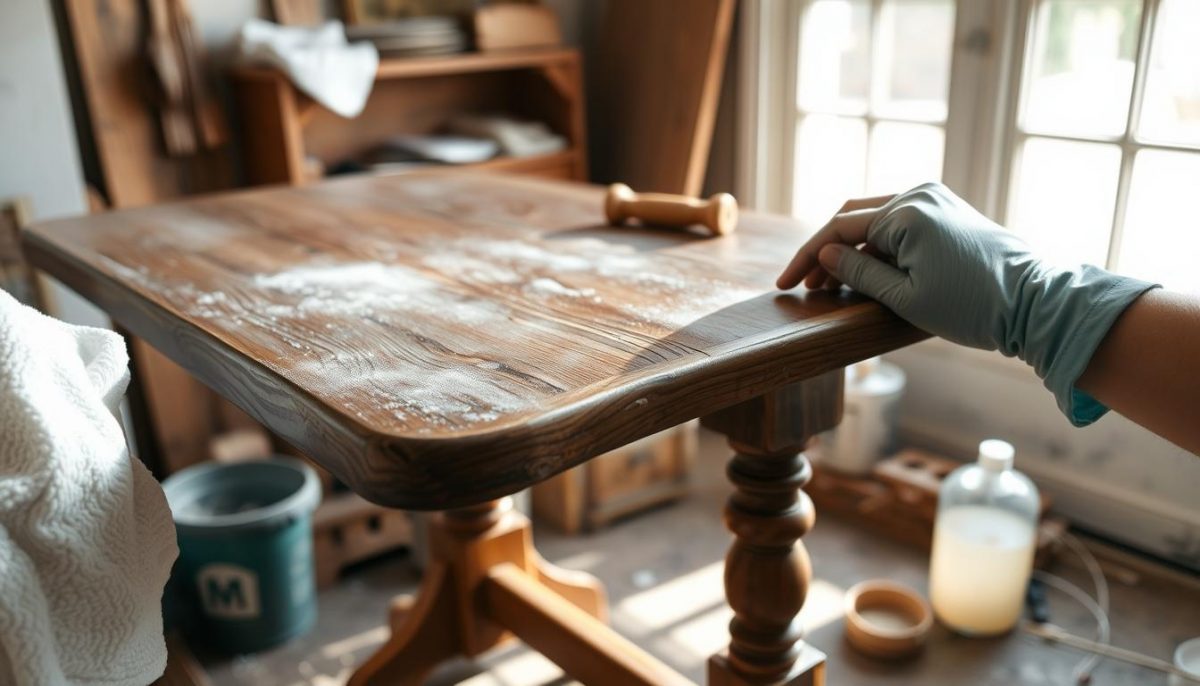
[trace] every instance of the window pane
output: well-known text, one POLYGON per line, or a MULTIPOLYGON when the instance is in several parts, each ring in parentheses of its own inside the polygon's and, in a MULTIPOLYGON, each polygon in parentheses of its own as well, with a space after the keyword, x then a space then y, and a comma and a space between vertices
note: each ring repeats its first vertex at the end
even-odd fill
POLYGON ((815 225, 820 225, 827 221, 846 199, 863 195, 867 141, 865 121, 859 119, 817 115, 803 117, 798 127, 796 138, 793 203, 793 215, 815 225))
POLYGON ((887 0, 882 6, 880 17, 880 36, 875 48, 880 51, 877 76, 879 87, 878 111, 882 116, 942 123, 946 117, 955 11, 953 0, 887 0))
POLYGON ((1195 217, 1194 198, 1200 186, 1200 154, 1146 150, 1138 153, 1135 163, 1121 247, 1117 266, 1120 272, 1163 283, 1170 288, 1196 292, 1200 290, 1200 270, 1197 266, 1197 259, 1200 255, 1200 234, 1195 217))
POLYGON ((1158 15, 1147 78, 1139 131, 1141 137, 1158 141, 1185 144, 1200 145, 1200 3, 1195 0, 1164 0, 1158 15))
POLYGON ((880 122, 872 129, 868 167, 867 195, 883 194, 899 192, 927 181, 941 180, 944 144, 944 133, 940 127, 928 125, 884 122, 880 122))
POLYGON ((798 106, 809 111, 844 112, 866 112, 870 72, 869 56, 870 10, 866 0, 816 0, 809 8, 803 19, 799 50, 798 79, 798 106))
POLYGON ((1024 124, 1028 130, 1074 134, 1119 135, 1124 132, 1128 114, 1140 17, 1141 0, 1048 0, 1042 3, 1036 17, 1031 69, 1025 89, 1024 124))
POLYGON ((1120 161, 1120 149, 1114 145, 1069 142, 1032 138, 1023 145, 1013 183, 1014 197, 1011 226, 1036 248, 1054 260, 1064 263, 1087 263, 1104 266, 1110 238, 1120 161))

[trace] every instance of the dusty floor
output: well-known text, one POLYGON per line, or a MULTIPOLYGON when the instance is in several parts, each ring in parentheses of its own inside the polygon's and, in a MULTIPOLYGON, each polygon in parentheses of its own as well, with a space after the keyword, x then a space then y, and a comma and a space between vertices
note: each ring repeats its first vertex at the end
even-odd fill
MULTIPOLYGON (((729 612, 724 603, 721 583, 722 559, 730 538, 721 525, 720 508, 727 492, 722 469, 728 452, 717 435, 703 436, 693 496, 680 503, 638 516, 591 535, 568 538, 543 529, 536 532, 537 547, 551 562, 597 575, 608 587, 613 625, 618 631, 697 682, 703 682, 705 659, 726 644, 729 612)), ((842 641, 841 592, 855 582, 872 577, 887 577, 926 590, 926 556, 818 514, 817 527, 804 539, 813 559, 816 578, 804 612, 809 641, 829 654, 828 675, 830 685, 903 683, 944 684, 1069 684, 1080 653, 1049 645, 1019 632, 999 639, 977 640, 958 637, 936 627, 926 651, 918 658, 900 663, 879 663, 858 656, 842 641)), ((390 597, 415 589, 420 574, 406 554, 395 554, 365 564, 350 573, 340 585, 321 594, 318 627, 312 633, 269 652, 249 657, 202 657, 216 686, 330 686, 343 683, 350 672, 387 636, 383 623, 390 597)), ((1200 633, 1200 594, 1195 587, 1144 579, 1134 585, 1113 584, 1113 643, 1168 659, 1177 643, 1200 633)), ((492 653, 479 662, 459 661, 439 669, 431 683, 476 686, 541 686, 573 683, 556 666, 517 644, 492 653)), ((1164 676, 1120 663, 1104 662, 1097 670, 1092 684, 1165 684, 1164 676)), ((1072 600, 1051 593, 1052 621, 1089 637, 1095 624, 1072 600)), ((1064 564, 1054 571, 1088 588, 1078 567, 1064 564)))

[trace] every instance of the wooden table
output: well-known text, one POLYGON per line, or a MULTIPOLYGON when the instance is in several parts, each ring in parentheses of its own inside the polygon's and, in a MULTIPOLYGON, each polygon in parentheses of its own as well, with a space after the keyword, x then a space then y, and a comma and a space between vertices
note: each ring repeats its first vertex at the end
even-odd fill
POLYGON ((698 416, 727 435, 736 453, 727 469, 735 488, 724 512, 735 538, 727 559, 726 594, 735 613, 730 648, 710 660, 709 684, 823 683, 823 655, 803 642, 798 621, 812 570, 800 538, 813 526, 814 508, 800 489, 811 473, 801 449, 808 436, 836 425, 840 412, 842 366, 916 341, 923 336, 874 303, 846 294, 776 292, 771 281, 806 233, 790 219, 745 215, 736 234, 715 240, 678 232, 603 227, 600 189, 465 171, 386 177, 360 177, 304 187, 258 190, 36 225, 24 237, 30 258, 338 476, 367 499, 398 508, 446 510, 431 525, 431 562, 416 602, 393 605, 391 640, 355 674, 351 683, 418 684, 434 665, 457 654, 475 656, 516 635, 588 684, 663 684, 684 680, 603 625, 604 593, 595 579, 550 567, 532 549, 528 521, 509 507, 508 495, 610 449, 698 416))

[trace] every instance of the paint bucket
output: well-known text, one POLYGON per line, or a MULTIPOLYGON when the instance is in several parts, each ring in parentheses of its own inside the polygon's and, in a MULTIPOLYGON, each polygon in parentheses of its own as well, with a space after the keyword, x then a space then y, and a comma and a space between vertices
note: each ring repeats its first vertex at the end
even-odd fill
POLYGON ((249 653, 271 647, 308 631, 316 621, 316 605, 311 520, 321 496, 319 479, 312 468, 293 458, 277 457, 227 464, 212 462, 189 467, 162 482, 176 525, 180 555, 172 579, 192 611, 191 633, 219 650, 234 653, 249 653))

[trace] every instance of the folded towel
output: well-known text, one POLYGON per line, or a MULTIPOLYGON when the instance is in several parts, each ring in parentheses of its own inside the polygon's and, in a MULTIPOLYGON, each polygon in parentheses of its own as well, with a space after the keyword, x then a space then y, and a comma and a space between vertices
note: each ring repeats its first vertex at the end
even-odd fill
POLYGON ((341 116, 351 119, 361 113, 373 86, 379 60, 377 48, 369 42, 348 44, 343 25, 338 21, 331 21, 317 27, 283 26, 259 19, 251 19, 242 26, 238 46, 239 56, 242 62, 273 66, 284 72, 297 87, 319 103, 341 116))
POLYGON ((162 490, 147 469, 130 455, 117 413, 129 378, 127 353, 122 338, 112 331, 64 324, 20 304, 6 292, 0 291, 0 666, 0 684, 148 684, 164 671, 166 659, 161 610, 162 592, 177 551, 173 522, 162 490))

